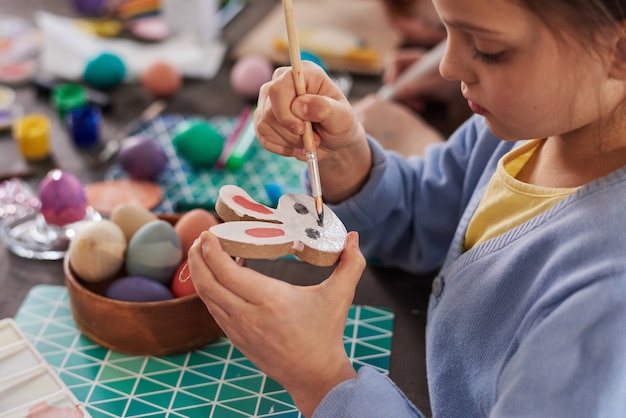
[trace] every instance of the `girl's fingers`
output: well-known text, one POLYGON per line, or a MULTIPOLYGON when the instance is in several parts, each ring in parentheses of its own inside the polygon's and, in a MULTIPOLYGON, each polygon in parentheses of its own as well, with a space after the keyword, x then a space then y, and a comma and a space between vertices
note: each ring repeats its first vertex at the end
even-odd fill
MULTIPOLYGON (((200 239, 202 246, 202 254, 208 268, 210 269, 219 285, 234 295, 239 299, 239 303, 244 302, 259 305, 280 296, 276 293, 287 284, 269 277, 246 267, 239 266, 227 253, 222 250, 220 243, 217 237, 208 231, 201 233, 200 239)), ((228 311, 228 307, 222 304, 221 305, 228 311)), ((232 297, 227 300, 232 301, 232 297)))
POLYGON ((340 261, 336 268, 329 278, 327 282, 334 292, 340 292, 345 295, 350 295, 350 301, 351 301, 358 283, 366 266, 366 260, 360 250, 358 233, 354 231, 348 233, 346 246, 340 257, 340 261))
POLYGON ((202 252, 202 248, 200 240, 196 240, 189 251, 188 261, 188 266, 191 278, 199 296, 211 311, 219 309, 225 315, 230 315, 236 305, 246 302, 240 296, 235 294, 225 287, 220 283, 204 261, 202 252))

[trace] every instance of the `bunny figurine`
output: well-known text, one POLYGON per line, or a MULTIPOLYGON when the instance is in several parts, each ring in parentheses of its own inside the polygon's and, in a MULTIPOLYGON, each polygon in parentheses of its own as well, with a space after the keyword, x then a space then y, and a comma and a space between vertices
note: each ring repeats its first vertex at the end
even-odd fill
POLYGON ((307 195, 290 193, 281 196, 276 209, 265 206, 255 201, 242 189, 232 184, 221 187, 216 205, 216 212, 224 222, 211 227, 210 231, 218 237, 224 250, 232 256, 253 259, 270 259, 292 254, 308 263, 319 266, 331 266, 335 264, 345 245, 347 233, 345 226, 331 210, 325 206, 323 224, 319 219, 316 212, 314 198, 307 195))

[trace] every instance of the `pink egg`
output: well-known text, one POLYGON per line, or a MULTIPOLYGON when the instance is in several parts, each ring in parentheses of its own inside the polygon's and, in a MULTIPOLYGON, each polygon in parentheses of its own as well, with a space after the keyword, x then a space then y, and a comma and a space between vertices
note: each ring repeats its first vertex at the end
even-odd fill
POLYGON ((51 225, 62 226, 82 220, 85 216, 88 204, 86 190, 83 184, 72 174, 58 169, 54 169, 49 172, 39 185, 38 196, 41 203, 41 207, 40 211, 47 223, 51 225))
POLYGON ((271 80, 273 74, 274 68, 270 61, 262 55, 247 55, 239 59, 234 65, 230 74, 230 80, 231 86, 235 92, 244 97, 250 99, 255 99, 258 95, 260 87, 265 83, 271 80))

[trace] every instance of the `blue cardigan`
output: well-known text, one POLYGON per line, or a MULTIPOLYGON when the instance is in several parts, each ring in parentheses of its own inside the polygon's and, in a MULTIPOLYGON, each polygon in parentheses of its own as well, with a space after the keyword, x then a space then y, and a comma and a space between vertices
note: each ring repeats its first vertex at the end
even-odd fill
MULTIPOLYGON (((350 230, 359 230, 363 253, 384 263, 411 271, 430 271, 443 265, 433 283, 426 332, 427 372, 433 417, 626 417, 626 166, 581 188, 549 210, 506 233, 462 253, 463 240, 468 224, 501 157, 518 144, 499 140, 490 133, 482 117, 473 116, 443 145, 430 147, 424 158, 405 158, 386 152, 370 139, 374 162, 369 181, 357 195, 332 208, 350 230)), ((422 416, 388 378, 368 367, 362 367, 357 378, 338 385, 322 400, 313 417, 407 417, 422 416)))

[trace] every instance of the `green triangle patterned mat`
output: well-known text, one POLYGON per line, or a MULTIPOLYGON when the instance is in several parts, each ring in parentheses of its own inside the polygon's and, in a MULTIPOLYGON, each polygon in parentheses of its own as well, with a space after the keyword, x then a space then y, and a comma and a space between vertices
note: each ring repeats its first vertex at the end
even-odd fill
MULTIPOLYGON (((15 317, 15 322, 93 418, 132 417, 228 418, 253 417, 297 418, 301 416, 287 393, 281 386, 261 372, 224 338, 203 348, 186 353, 161 357, 129 355, 109 350, 90 341, 77 330, 70 309, 67 291, 64 286, 39 285, 32 288, 15 317)), ((369 364, 384 374, 388 374, 394 316, 390 309, 353 305, 350 310, 344 334, 344 345, 356 369, 369 364)))
MULTIPOLYGON (((168 157, 168 165, 155 181, 162 187, 164 195, 160 205, 153 210, 162 213, 180 212, 180 202, 197 202, 209 207, 214 204, 221 186, 228 184, 236 185, 247 191, 253 199, 270 207, 276 203, 266 191, 266 184, 278 185, 281 190, 302 193, 301 176, 306 164, 293 158, 282 157, 265 150, 255 138, 246 154, 245 163, 236 170, 223 169, 215 167, 207 168, 195 168, 183 159, 179 157, 172 143, 172 135, 179 124, 192 117, 171 114, 159 116, 150 122, 143 125, 134 134, 156 139, 163 147, 168 157)), ((205 120, 226 138, 232 134, 238 122, 238 118, 226 117, 213 117, 205 120)), ((114 164, 105 175, 106 179, 116 179, 129 177, 118 164, 114 164)))

